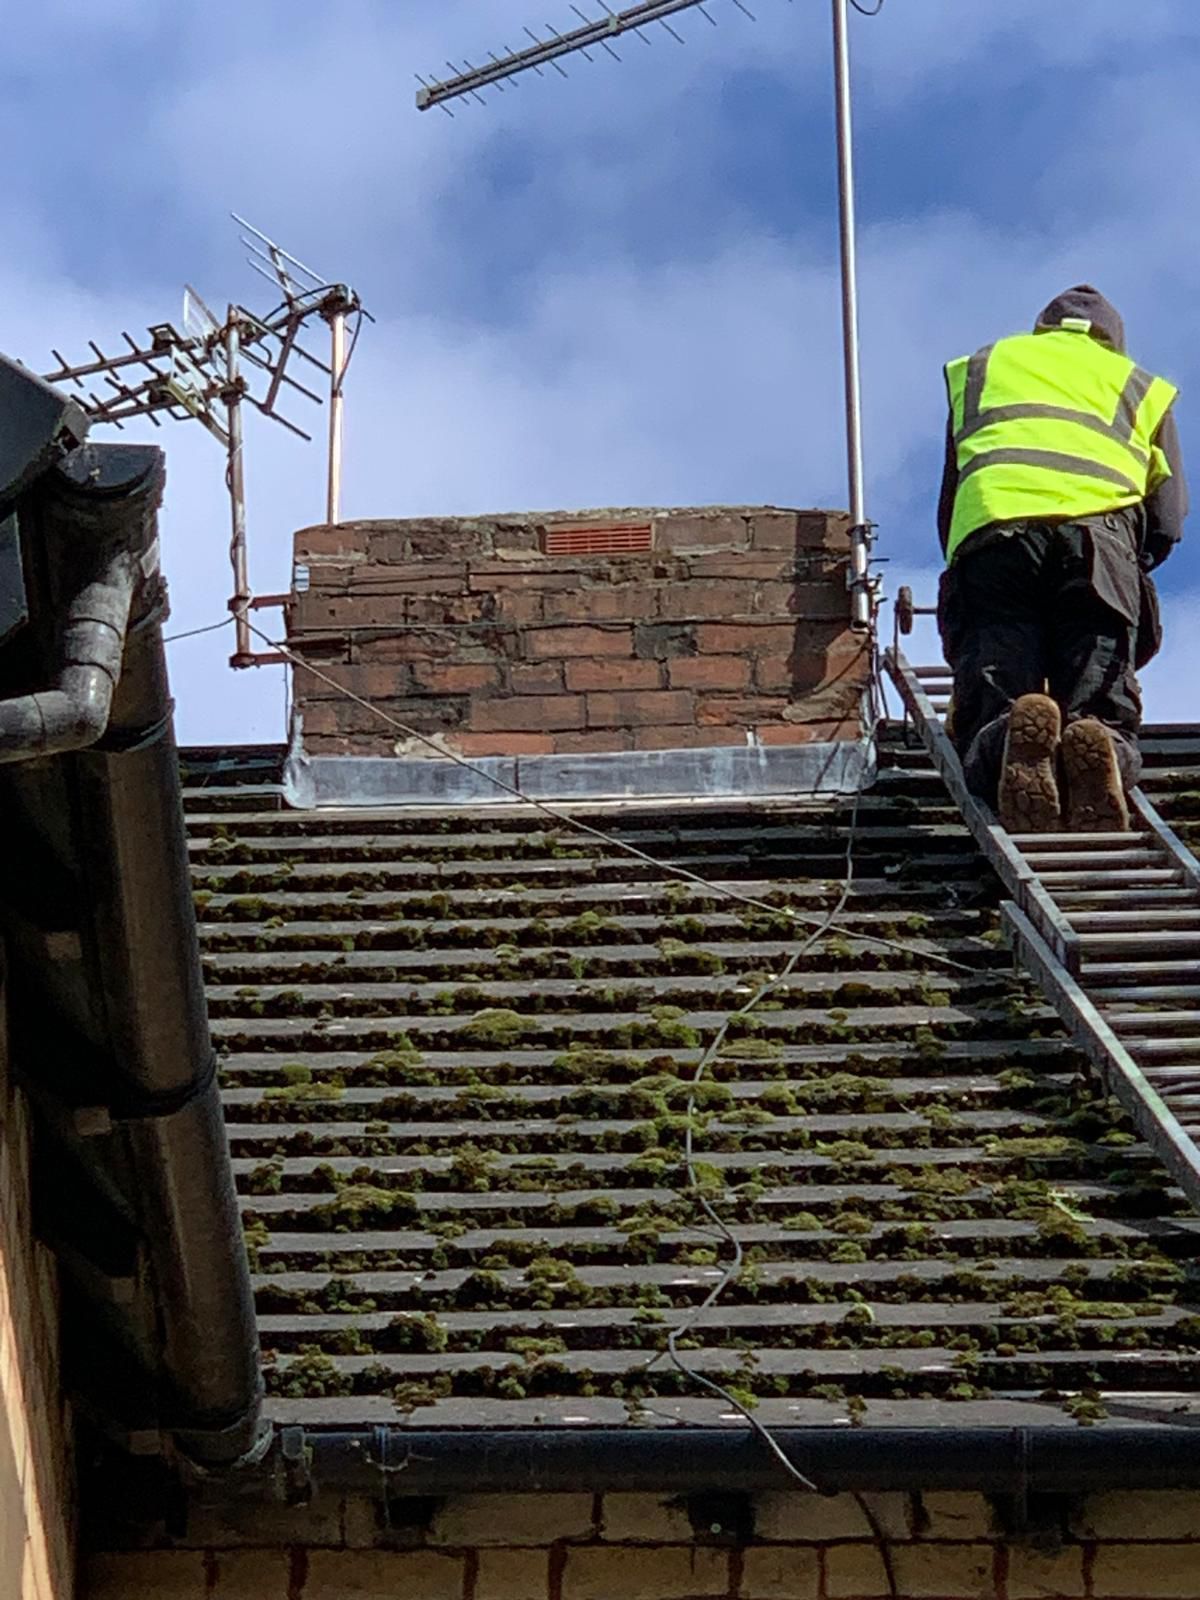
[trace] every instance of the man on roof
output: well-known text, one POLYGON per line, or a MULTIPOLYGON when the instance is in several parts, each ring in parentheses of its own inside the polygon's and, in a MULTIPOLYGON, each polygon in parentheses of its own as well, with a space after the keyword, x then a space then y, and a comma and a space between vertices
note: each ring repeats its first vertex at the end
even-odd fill
POLYGON ((1161 633, 1151 573, 1181 538, 1188 500, 1173 406, 1177 390, 1126 357, 1123 321, 1113 306, 1089 284, 1059 294, 1040 314, 1033 332, 1004 338, 945 367, 950 411, 938 523, 947 565, 940 584, 938 619, 947 661, 955 673, 950 730, 971 790, 998 811, 1002 825, 1011 832, 1120 831, 1128 827, 1127 793, 1139 779, 1141 699, 1135 674, 1159 649, 1161 633))

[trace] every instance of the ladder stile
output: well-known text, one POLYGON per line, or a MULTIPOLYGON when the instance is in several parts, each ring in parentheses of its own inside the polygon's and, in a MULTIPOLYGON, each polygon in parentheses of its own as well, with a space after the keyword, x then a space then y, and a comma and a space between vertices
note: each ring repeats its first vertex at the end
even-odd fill
POLYGON ((883 657, 913 726, 979 848, 1012 897, 1002 905, 1002 926, 1016 957, 1035 978, 1048 1001, 1192 1204, 1200 1208, 1200 987, 1200 863, 1139 788, 1131 796, 1132 829, 1127 833, 1011 835, 967 788, 962 768, 941 719, 951 674, 942 666, 912 667, 896 643, 883 657))
POLYGON ((1028 965, 1105 1082, 1193 1205, 1200 1205, 1200 1149, 1138 1065, 1133 1046, 1141 1041, 1122 1041, 1082 988, 1060 965, 1029 919, 1011 901, 1002 905, 1002 918, 1023 961, 1028 965))

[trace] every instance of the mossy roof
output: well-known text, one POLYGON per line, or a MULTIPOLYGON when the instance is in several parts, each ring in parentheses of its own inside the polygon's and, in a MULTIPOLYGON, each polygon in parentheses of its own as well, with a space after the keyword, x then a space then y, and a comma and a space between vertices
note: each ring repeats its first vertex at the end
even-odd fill
MULTIPOLYGON (((844 868, 850 802, 622 806, 588 814, 624 839, 772 906, 767 912, 677 881, 524 810, 303 813, 282 809, 273 752, 185 752, 187 806, 211 1016, 258 1303, 273 1417, 313 1425, 412 1421, 417 1426, 607 1425, 730 1415, 658 1356, 672 1321, 707 1295, 730 1254, 683 1180, 689 1082, 707 1040, 804 939, 785 912, 818 918, 836 901, 844 868)), ((757 1012, 733 1026, 696 1100, 691 1123, 703 1193, 744 1245, 745 1267, 686 1339, 686 1361, 754 1402, 764 1422, 1073 1427, 1200 1410, 1200 1306, 1193 1271, 1199 1225, 1000 943, 997 888, 932 770, 893 727, 882 740, 880 778, 860 803, 853 885, 843 914, 757 1012)), ((1146 785, 1183 835, 1200 830, 1200 731, 1160 736, 1146 785)))

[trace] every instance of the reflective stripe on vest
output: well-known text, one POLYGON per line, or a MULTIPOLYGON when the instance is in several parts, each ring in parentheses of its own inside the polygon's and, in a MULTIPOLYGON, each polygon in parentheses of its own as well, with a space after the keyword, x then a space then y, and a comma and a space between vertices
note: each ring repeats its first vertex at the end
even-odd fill
POLYGON ((950 560, 971 532, 995 522, 1036 518, 1062 519, 1095 514, 1138 503, 1170 475, 1170 469, 1154 438, 1178 390, 1080 331, 1057 329, 1013 336, 947 365, 946 374, 959 478, 946 557, 950 560))

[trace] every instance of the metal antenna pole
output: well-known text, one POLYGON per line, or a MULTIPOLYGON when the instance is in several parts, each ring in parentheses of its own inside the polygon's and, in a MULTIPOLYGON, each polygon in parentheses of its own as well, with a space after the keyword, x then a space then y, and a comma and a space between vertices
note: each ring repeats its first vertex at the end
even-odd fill
POLYGON ((248 617, 251 594, 248 570, 243 443, 242 384, 238 370, 240 350, 240 328, 238 318, 231 313, 225 331, 225 351, 227 367, 227 383, 224 395, 228 421, 228 483, 231 506, 231 531, 230 556, 234 579, 234 593, 228 603, 235 620, 235 641, 234 664, 242 665, 253 658, 253 646, 248 617))
POLYGON ((841 263, 841 282, 847 466, 851 524, 851 562, 849 580, 852 596, 852 624, 856 630, 868 630, 872 622, 873 599, 870 573, 871 530, 866 515, 863 455, 861 383, 859 353, 858 300, 853 131, 848 18, 848 0, 832 0, 834 40, 841 263))
POLYGON ((331 334, 329 438, 326 523, 332 527, 340 521, 344 400, 344 390, 347 304, 335 301, 326 312, 331 334))

